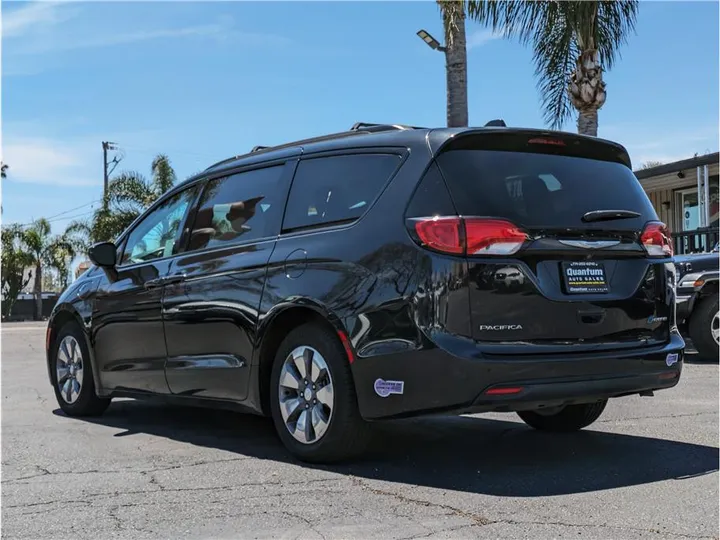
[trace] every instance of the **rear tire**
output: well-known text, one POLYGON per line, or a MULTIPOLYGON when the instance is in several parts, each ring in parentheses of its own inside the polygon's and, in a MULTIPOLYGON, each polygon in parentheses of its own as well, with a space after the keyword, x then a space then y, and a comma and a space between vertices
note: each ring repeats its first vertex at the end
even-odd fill
POLYGON ((517 413, 525 423, 537 430, 552 432, 570 432, 577 431, 588 426, 594 422, 600 417, 606 406, 608 400, 604 400, 599 402, 587 404, 570 405, 566 406, 558 412, 550 415, 546 415, 533 411, 521 411, 517 413))
POLYGON ((94 385, 93 370, 89 352, 83 332, 77 324, 69 323, 62 327, 54 344, 51 359, 51 379, 57 402, 61 409, 69 416, 77 417, 88 416, 99 416, 105 411, 111 402, 110 398, 101 398, 97 396, 94 385))
POLYGON ((690 318, 689 327, 689 335, 700 356, 706 359, 712 359, 717 360, 720 351, 718 343, 713 335, 713 331, 717 332, 720 319, 718 316, 719 310, 719 302, 717 293, 701 299, 697 306, 694 308, 690 318))
POLYGON ((345 460, 360 454, 368 447, 370 436, 370 429, 359 413, 356 394, 348 359, 343 347, 335 333, 319 325, 310 323, 301 326, 291 331, 282 342, 275 357, 271 377, 270 400, 271 413, 276 430, 282 442, 291 453, 302 461, 317 463, 330 463, 345 460), (310 370, 304 369, 305 373, 300 373, 293 358, 298 358, 297 362, 310 362, 310 370), (313 376, 325 369, 330 377, 321 375, 313 376))

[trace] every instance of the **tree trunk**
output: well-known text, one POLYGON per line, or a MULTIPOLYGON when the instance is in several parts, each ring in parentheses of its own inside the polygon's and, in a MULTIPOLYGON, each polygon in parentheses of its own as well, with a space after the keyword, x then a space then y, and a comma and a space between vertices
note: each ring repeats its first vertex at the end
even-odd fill
POLYGON ((571 74, 568 92, 572 103, 578 112, 578 134, 597 136, 598 122, 598 111, 604 104, 606 100, 606 86, 602 77, 603 69, 599 62, 598 51, 593 48, 582 52, 576 62, 576 70, 571 74))
POLYGON ((35 320, 42 320, 42 267, 40 261, 36 262, 35 280, 33 290, 35 298, 35 320))
POLYGON ((579 134, 594 136, 597 137, 598 125, 598 113, 597 108, 593 110, 583 111, 578 111, 578 116, 577 125, 579 134))
POLYGON ((446 62, 447 97, 447 127, 468 127, 467 69, 466 33, 465 26, 465 14, 463 2, 443 2, 443 17, 446 39, 446 48, 445 52, 446 62))

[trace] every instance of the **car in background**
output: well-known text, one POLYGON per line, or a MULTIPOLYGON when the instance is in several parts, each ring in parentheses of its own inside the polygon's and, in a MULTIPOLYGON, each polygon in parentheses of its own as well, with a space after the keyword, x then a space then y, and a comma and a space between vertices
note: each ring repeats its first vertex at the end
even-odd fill
POLYGON ((712 251, 707 253, 698 253, 679 256, 674 257, 677 285, 676 296, 677 300, 677 318, 678 324, 685 328, 700 356, 717 360, 720 353, 720 326, 719 297, 720 253, 717 242, 712 251))

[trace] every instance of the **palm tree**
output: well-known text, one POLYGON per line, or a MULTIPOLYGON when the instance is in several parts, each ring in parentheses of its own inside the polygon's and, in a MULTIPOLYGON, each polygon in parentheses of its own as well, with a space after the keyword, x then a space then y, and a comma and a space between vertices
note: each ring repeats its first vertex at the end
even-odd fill
POLYGON ((444 49, 446 64, 447 106, 447 127, 464 127, 468 125, 467 69, 466 33, 465 24, 465 10, 463 1, 451 0, 437 0, 442 14, 446 45, 444 49))
POLYGON ((106 197, 102 206, 94 212, 92 219, 83 221, 74 221, 68 227, 67 232, 81 251, 85 251, 94 243, 102 241, 111 241, 121 234, 139 215, 165 192, 173 186, 176 180, 176 175, 167 156, 161 154, 156 156, 151 165, 151 180, 146 180, 139 172, 124 172, 110 180, 106 197))
POLYGON ((32 256, 24 248, 22 241, 24 231, 20 225, 16 224, 2 227, 1 233, 2 251, 0 255, 1 266, 0 273, 0 289, 2 293, 2 315, 5 319, 10 315, 18 295, 31 279, 31 275, 25 275, 25 271, 32 263, 32 256))
POLYGON ((536 77, 542 98, 545 121, 558 130, 576 109, 578 116, 577 125, 579 134, 597 136, 599 110, 606 102, 606 85, 603 79, 604 68, 611 69, 619 55, 619 49, 634 30, 639 4, 638 0, 582 1, 548 0, 539 1, 487 0, 468 0, 467 7, 469 17, 503 32, 506 37, 517 37, 523 44, 532 43, 536 77))
POLYGON ((50 248, 47 261, 48 266, 57 272, 59 280, 60 289, 64 290, 69 284, 71 273, 71 265, 73 260, 79 252, 73 238, 64 235, 55 239, 50 248))
POLYGON ((44 267, 52 267, 57 264, 60 252, 71 260, 75 255, 73 244, 64 236, 51 236, 51 225, 46 219, 38 219, 29 228, 22 233, 22 242, 30 256, 30 265, 35 267, 33 293, 35 297, 35 320, 42 320, 42 276, 44 267))

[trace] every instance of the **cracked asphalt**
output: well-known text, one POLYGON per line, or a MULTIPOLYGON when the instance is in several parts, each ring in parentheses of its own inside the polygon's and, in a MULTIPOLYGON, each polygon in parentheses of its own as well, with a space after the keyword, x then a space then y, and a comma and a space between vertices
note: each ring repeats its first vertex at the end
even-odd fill
POLYGON ((600 421, 581 433, 562 435, 541 434, 526 427, 516 416, 499 414, 401 421, 378 426, 374 448, 364 461, 333 467, 306 466, 292 459, 279 443, 269 420, 230 412, 176 408, 126 400, 114 402, 103 417, 90 420, 68 418, 59 411, 47 379, 44 358, 44 326, 32 323, 2 324, 2 537, 7 538, 145 539, 150 538, 317 538, 321 539, 426 538, 570 538, 625 539, 718 538, 718 363, 690 360, 679 385, 652 398, 629 397, 611 401, 600 421))

